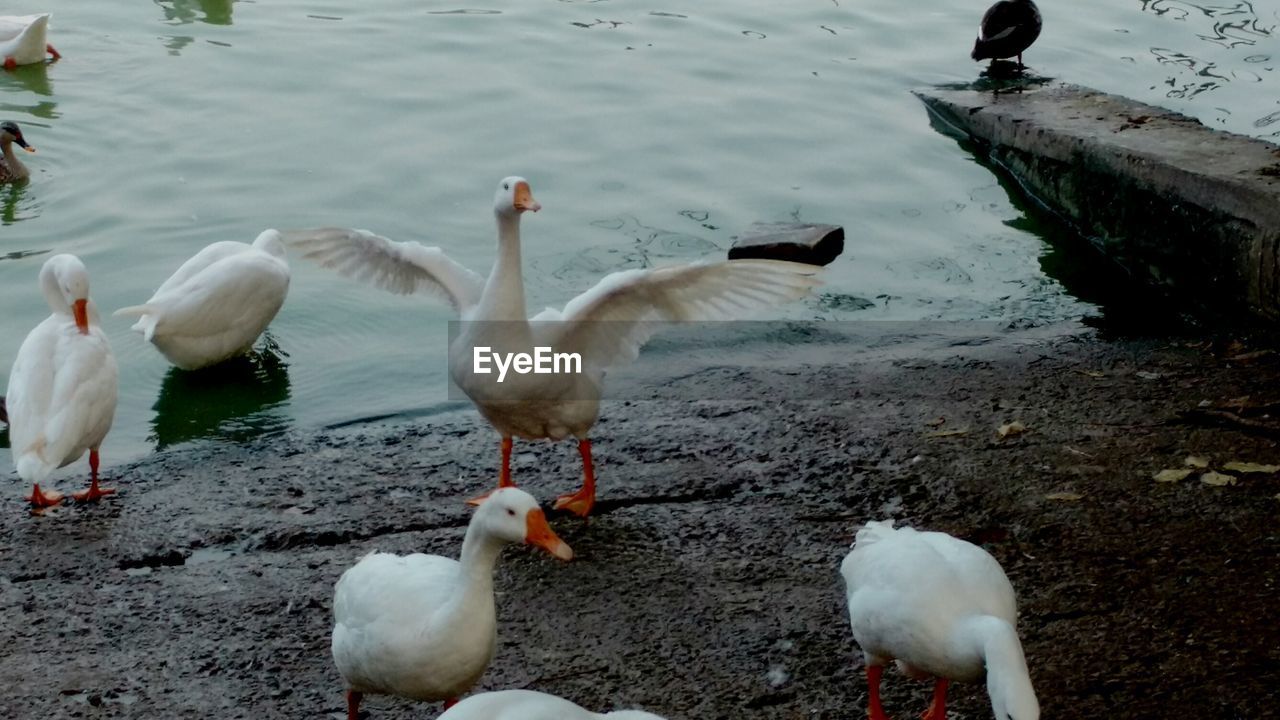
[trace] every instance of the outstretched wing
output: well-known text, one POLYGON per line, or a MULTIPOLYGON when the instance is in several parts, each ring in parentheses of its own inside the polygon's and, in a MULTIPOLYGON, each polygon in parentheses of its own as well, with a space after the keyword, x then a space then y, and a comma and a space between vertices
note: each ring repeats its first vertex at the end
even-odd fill
POLYGON ((561 313, 550 311, 541 314, 532 320, 561 320, 553 325, 556 338, 550 340, 558 352, 579 352, 588 364, 602 368, 633 360, 661 322, 734 319, 757 310, 802 297, 821 282, 816 277, 819 267, 784 261, 745 259, 642 270, 628 270, 607 275, 593 288, 569 302, 561 313))
POLYGON ((415 242, 397 242, 365 230, 341 228, 314 228, 301 230, 290 230, 282 233, 285 244, 297 249, 303 257, 350 278, 370 283, 395 294, 424 293, 448 301, 460 314, 477 304, 484 288, 484 278, 452 260, 437 247, 427 247, 415 242))

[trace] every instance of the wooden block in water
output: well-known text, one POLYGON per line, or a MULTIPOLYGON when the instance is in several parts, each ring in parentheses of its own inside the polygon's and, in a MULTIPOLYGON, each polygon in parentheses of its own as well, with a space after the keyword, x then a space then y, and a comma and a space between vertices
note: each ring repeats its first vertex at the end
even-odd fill
POLYGON ((799 262, 819 266, 828 264, 842 253, 844 244, 844 232, 842 226, 782 222, 774 223, 756 222, 737 238, 728 253, 729 259, 769 259, 799 262))

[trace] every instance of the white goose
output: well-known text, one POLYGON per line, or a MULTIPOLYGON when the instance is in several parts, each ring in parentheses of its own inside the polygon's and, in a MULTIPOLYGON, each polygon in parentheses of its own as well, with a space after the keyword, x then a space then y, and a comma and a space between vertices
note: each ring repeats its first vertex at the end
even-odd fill
POLYGON ((73 494, 76 500, 92 501, 115 491, 98 487, 99 447, 111 427, 117 401, 117 366, 107 338, 99 324, 97 312, 89 298, 89 278, 83 263, 73 255, 59 254, 44 262, 38 281, 52 313, 29 333, 21 345, 11 371, 6 398, 11 450, 19 476, 34 486, 29 500, 37 509, 57 504, 63 495, 41 490, 40 485, 57 468, 76 462, 88 449, 91 474, 90 489, 73 494))
POLYGON ((589 711, 569 701, 549 694, 527 690, 506 690, 478 694, 464 699, 441 715, 437 720, 665 720, 659 716, 639 710, 623 710, 600 714, 589 711))
POLYGON ((511 487, 510 464, 513 437, 559 440, 571 436, 577 438, 584 468, 584 484, 579 492, 559 497, 554 506, 586 517, 595 502, 595 480, 588 433, 597 419, 604 372, 607 368, 632 360, 661 322, 727 319, 801 297, 818 284, 815 266, 768 260, 736 260, 612 273, 558 311, 550 308, 528 320, 521 267, 520 219, 523 212, 540 210, 525 179, 511 176, 500 181, 493 201, 498 230, 498 256, 487 281, 448 258, 440 249, 413 242, 394 242, 364 230, 329 228, 286 232, 286 242, 300 249, 303 256, 350 277, 369 281, 395 293, 425 292, 448 299, 465 323, 449 348, 450 377, 502 437, 499 487, 511 487), (476 374, 474 364, 478 348, 489 348, 492 355, 508 358, 549 347, 558 353, 576 353, 581 359, 580 373, 536 374, 476 374))
POLYGON ((252 245, 233 241, 216 242, 204 248, 186 262, 162 284, 146 304, 119 309, 113 315, 141 315, 132 329, 140 332, 174 365, 185 370, 199 369, 248 352, 284 303, 290 282, 290 272, 280 234, 275 230, 266 230, 257 237, 252 245))
POLYGON ((947 681, 975 682, 985 677, 996 720, 1038 720, 1039 708, 1016 629, 1016 604, 1013 588, 997 561, 983 549, 943 533, 893 527, 893 520, 868 523, 858 531, 853 548, 841 565, 853 634, 864 654, 867 671, 871 720, 886 720, 878 695, 883 666, 895 659, 901 671, 917 679, 936 678, 933 701, 923 720, 944 720, 947 681))
POLYGON ((0 61, 5 69, 11 70, 20 65, 44 62, 46 54, 51 55, 55 61, 62 56, 46 41, 49 13, 24 16, 0 16, 0 61))
POLYGON ((332 656, 347 686, 348 720, 358 720, 360 702, 365 693, 391 694, 421 701, 446 701, 446 708, 479 680, 491 660, 496 646, 496 618, 493 583, 494 567, 504 544, 521 542, 540 547, 563 560, 570 560, 574 552, 555 535, 533 496, 515 487, 493 492, 477 509, 468 526, 458 562, 438 555, 371 553, 343 574, 335 587, 332 656))

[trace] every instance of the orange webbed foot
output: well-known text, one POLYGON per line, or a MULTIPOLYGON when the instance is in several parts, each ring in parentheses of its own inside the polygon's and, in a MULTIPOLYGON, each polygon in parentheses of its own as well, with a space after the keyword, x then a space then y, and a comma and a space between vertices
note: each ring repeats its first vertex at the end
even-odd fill
POLYGON ((564 510, 572 513, 582 518, 586 518, 590 514, 595 502, 594 492, 587 492, 585 488, 575 493, 561 496, 557 498, 553 506, 555 510, 564 510))
POLYGON ((46 49, 47 53, 51 56, 54 61, 60 60, 62 56, 51 44, 46 44, 46 49))
POLYGON ((6 56, 3 62, 4 69, 11 71, 17 69, 17 64, 15 59, 10 56, 6 56))
POLYGON ((55 491, 42 491, 37 482, 33 487, 31 495, 25 497, 26 501, 30 503, 33 508, 39 510, 60 505, 64 497, 62 493, 55 491))
POLYGON ((72 498, 78 502, 95 502, 106 496, 116 494, 115 488, 100 488, 95 482, 89 489, 73 493, 72 498))

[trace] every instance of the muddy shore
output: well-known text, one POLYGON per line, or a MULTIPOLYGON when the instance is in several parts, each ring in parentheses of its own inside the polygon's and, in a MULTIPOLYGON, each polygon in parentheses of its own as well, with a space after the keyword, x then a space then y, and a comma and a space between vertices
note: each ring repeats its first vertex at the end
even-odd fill
MULTIPOLYGON (((1227 462, 1280 463, 1269 403, 1280 401, 1280 356, 1263 348, 1171 340, 1112 340, 1081 334, 953 345, 912 358, 869 355, 782 368, 710 367, 668 383, 654 395, 712 397, 705 388, 770 388, 751 399, 607 403, 595 441, 602 499, 589 523, 553 516, 553 526, 578 554, 567 565, 521 548, 508 550, 498 569, 499 648, 478 690, 524 687, 560 694, 593 708, 643 707, 675 719, 866 717, 861 658, 850 637, 837 567, 861 521, 888 517, 982 542, 1003 564, 1020 596, 1021 636, 1046 718, 1280 718, 1274 699, 1280 656, 1280 473, 1223 471, 1227 462), (1187 456, 1200 456, 1237 484, 1208 486, 1197 473, 1168 484, 1151 479, 1161 469, 1183 467, 1187 456), (1000 439, 996 428, 1016 419, 1028 430, 1000 439)), ((28 517, 11 470, 0 518, 0 718, 344 718, 340 680, 328 654, 332 585, 344 569, 371 549, 456 554, 469 513, 463 502, 496 476, 497 437, 466 407, 420 420, 278 436, 246 444, 181 447, 106 472, 119 494, 95 508, 63 507, 42 518, 28 517)), ((517 443, 515 480, 544 501, 577 487, 579 466, 571 444, 517 443)), ((884 702, 892 717, 916 717, 928 703, 928 686, 888 672, 884 702)), ((372 696, 364 710, 374 720, 436 717, 440 707, 372 696)), ((954 686, 952 718, 990 718, 982 686, 954 686)))

